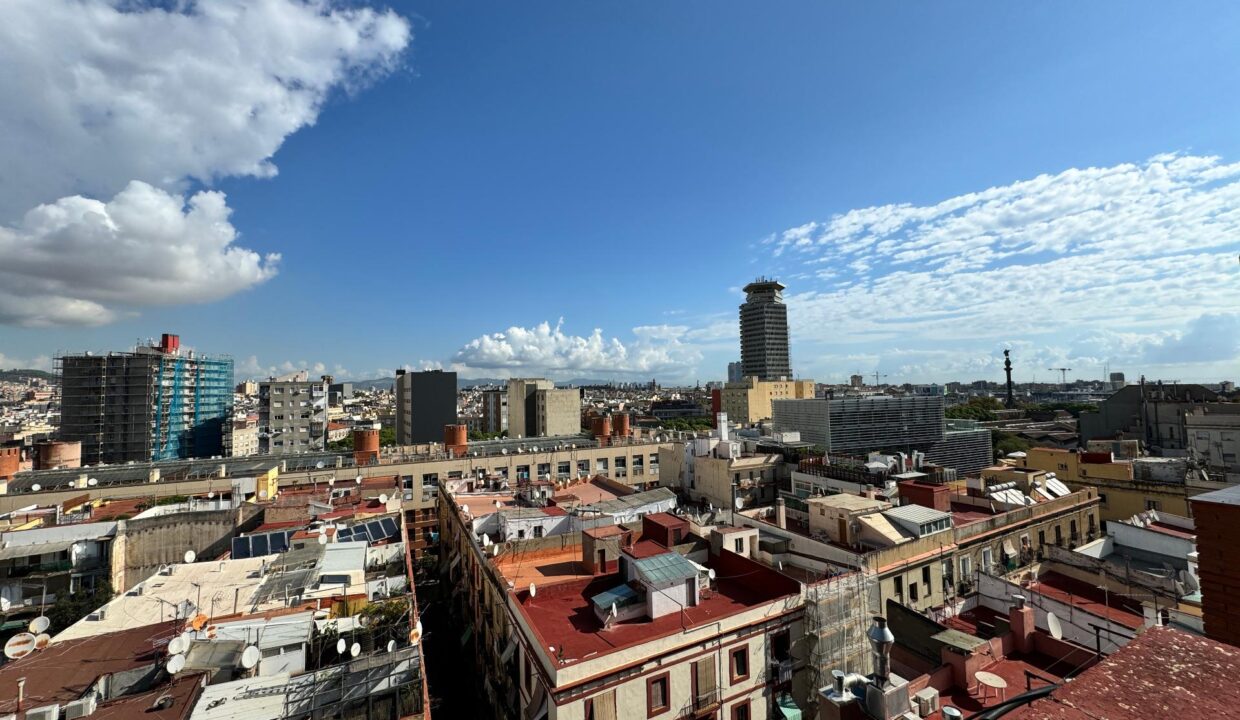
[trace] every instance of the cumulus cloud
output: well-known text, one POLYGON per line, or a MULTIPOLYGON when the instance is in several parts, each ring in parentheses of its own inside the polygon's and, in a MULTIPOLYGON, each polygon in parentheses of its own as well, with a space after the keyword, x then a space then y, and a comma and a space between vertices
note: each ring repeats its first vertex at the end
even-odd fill
POLYGON ((700 350, 680 340, 690 329, 684 326, 662 325, 641 326, 633 329, 633 340, 626 344, 614 337, 606 338, 601 329, 595 329, 587 337, 564 333, 562 319, 554 327, 545 321, 531 328, 513 326, 504 331, 481 336, 466 343, 454 357, 453 367, 461 372, 486 371, 508 376, 526 374, 536 374, 559 378, 569 378, 586 373, 609 377, 620 375, 672 375, 686 378, 701 360, 700 350))
POLYGON ((221 193, 193 193, 186 207, 178 198, 194 186, 228 176, 272 177, 277 173, 272 157, 289 135, 314 122, 334 91, 355 89, 397 67, 410 38, 409 24, 397 14, 333 0, 225 0, 149 3, 124 0, 9 0, 0 29, 0 95, 11 100, 0 105, 0 243, 33 245, 16 259, 6 251, 0 269, 8 282, 28 272, 28 280, 0 289, 0 322, 28 325, 103 323, 143 305, 213 300, 246 288, 271 276, 276 260, 230 245, 235 236, 221 193), (86 261, 54 252, 77 249, 103 264, 92 273, 86 261), (135 263, 135 247, 155 254, 135 263), (193 267, 199 279, 184 285, 193 267))
POLYGON ((106 203, 76 195, 30 210, 19 226, 0 229, 0 322, 32 326, 63 324, 98 324, 114 319, 118 308, 210 301, 226 297, 274 276, 279 255, 262 256, 233 244, 236 236, 222 192, 199 192, 188 200, 136 181, 106 203))
MULTIPOLYGON (((1240 306, 1236 256, 1240 249, 1240 163, 1226 163, 1216 157, 1168 154, 1137 164, 1070 170, 942 200, 934 205, 888 205, 857 209, 769 236, 761 247, 782 252, 789 276, 811 267, 824 268, 788 297, 794 337, 823 346, 853 344, 887 355, 897 347, 927 351, 950 343, 952 352, 968 356, 994 352, 995 338, 1016 338, 1034 341, 1040 358, 1078 359, 1078 364, 1120 360, 1161 365, 1235 359, 1240 351, 1228 342, 1205 343, 1211 333, 1193 335, 1188 325, 1199 322, 1230 333, 1227 316, 1240 306)), ((962 369, 930 354, 923 360, 900 367, 925 376, 962 369)), ((989 359, 976 369, 994 376, 996 365, 989 359)), ((835 373, 849 370, 821 364, 835 373)))
MULTIPOLYGON (((357 375, 341 365, 337 364, 330 366, 322 362, 308 362, 304 360, 295 361, 286 360, 280 363, 265 365, 261 363, 256 355, 252 355, 234 364, 234 376, 238 379, 264 379, 268 377, 288 374, 305 370, 312 379, 325 375, 331 375, 337 380, 346 380, 358 379, 357 375)), ((363 379, 369 379, 383 375, 363 375, 363 379)))

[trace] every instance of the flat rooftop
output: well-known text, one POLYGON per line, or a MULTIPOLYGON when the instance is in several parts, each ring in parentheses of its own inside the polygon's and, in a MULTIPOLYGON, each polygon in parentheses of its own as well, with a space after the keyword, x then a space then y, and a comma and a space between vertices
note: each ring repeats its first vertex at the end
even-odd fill
POLYGON ((615 623, 604 630, 594 611, 592 598, 622 584, 617 574, 566 581, 541 589, 531 598, 526 587, 512 591, 514 603, 525 616, 543 648, 556 647, 556 656, 563 655, 563 665, 570 665, 628 647, 639 645, 662 637, 684 633, 684 627, 707 624, 799 592, 796 582, 771 569, 739 556, 731 556, 726 562, 727 567, 719 567, 714 589, 703 589, 699 605, 653 619, 645 618, 615 623), (734 579, 728 576, 743 575, 734 579))
POLYGON ((1108 593, 1094 585, 1052 571, 1040 573, 1037 581, 1030 584, 1027 589, 1102 617, 1134 630, 1141 628, 1144 623, 1143 607, 1140 602, 1122 596, 1116 593, 1108 593))
POLYGON ((495 558, 495 567, 505 579, 513 582, 515 588, 519 590, 527 590, 530 584, 534 583, 540 588, 546 585, 592 578, 591 574, 585 571, 580 562, 582 550, 580 545, 572 545, 565 548, 557 548, 534 552, 515 552, 505 553, 495 558))

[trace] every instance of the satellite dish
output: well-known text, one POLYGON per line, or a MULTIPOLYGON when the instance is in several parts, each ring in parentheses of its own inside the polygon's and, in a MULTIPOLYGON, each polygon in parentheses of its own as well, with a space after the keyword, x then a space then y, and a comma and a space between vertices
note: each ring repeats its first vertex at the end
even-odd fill
POLYGON ((739 497, 735 499, 735 509, 739 510, 743 509, 744 505, 744 499, 739 497))
POLYGON ((334 476, 330 478, 329 478, 327 482, 328 486, 334 486, 335 482, 336 482, 336 478, 334 476))
POLYGON ((1063 638, 1063 632, 1061 623, 1057 616, 1051 611, 1047 616, 1047 622, 1049 631, 1052 637, 1058 640, 1063 638))
POLYGON ((388 501, 388 496, 385 494, 380 494, 379 498, 378 498, 380 503, 385 505, 388 501))
POLYGON ((175 700, 171 694, 163 694, 153 703, 152 708, 154 710, 165 710, 170 708, 174 705, 175 700))
POLYGON ((43 650, 50 644, 51 636, 46 633, 41 633, 36 635, 34 644, 36 650, 43 650))
POLYGON ((325 545, 328 543, 328 539, 326 535, 320 534, 317 541, 319 545, 325 545))
POLYGON ((322 469, 325 467, 325 463, 322 461, 320 461, 316 463, 315 468, 318 469, 322 469))
POLYGON ((93 487, 98 485, 98 479, 96 478, 89 478, 87 482, 88 486, 93 487))
POLYGON ((389 640, 386 647, 388 652, 392 652, 396 649, 396 644, 394 640, 389 640))
POLYGON ((7 658, 15 660, 22 658, 34 652, 36 636, 30 633, 19 633, 10 638, 6 643, 4 647, 4 653, 7 658))
POLYGON ((246 669, 251 669, 255 667, 261 659, 261 652, 258 647, 251 645, 246 647, 241 656, 241 664, 246 669))
POLYGON ((491 538, 490 540, 489 534, 484 533, 481 540, 481 543, 484 548, 489 547, 491 543, 491 538))
POLYGON ((494 505, 496 509, 500 509, 502 506, 502 502, 499 500, 495 500, 494 505))
POLYGON ((501 452, 503 455, 507 455, 508 454, 508 450, 507 448, 503 448, 502 447, 501 452))
POLYGON ((42 490, 41 485, 40 485, 36 483, 31 486, 31 491, 36 492, 38 492, 42 490))
POLYGON ((359 474, 355 479, 355 483, 359 485, 363 483, 363 477, 359 474))
POLYGON ((343 654, 347 648, 347 644, 345 639, 340 638, 337 643, 336 647, 338 654, 343 654))
MULTIPOLYGON (((191 623, 191 627, 195 630, 200 631, 205 627, 209 619, 207 615, 199 613, 192 618, 191 623)), ((186 600, 186 614, 188 614, 188 608, 190 604, 186 600)))
POLYGON ((207 493, 208 500, 209 499, 213 499, 215 496, 215 492, 212 490, 207 493))
POLYGON ((183 557, 184 563, 187 564, 192 564, 196 559, 196 553, 192 550, 188 550, 183 557))
POLYGON ((177 655, 184 654, 189 648, 190 643, 186 637, 182 635, 178 635, 169 642, 168 647, 168 651, 170 655, 177 655))
POLYGON ((712 581, 716 579, 716 571, 713 567, 708 570, 708 578, 712 581))
POLYGON ((417 645, 421 639, 422 633, 422 627, 420 621, 418 621, 414 629, 410 631, 409 638, 411 644, 417 645))
POLYGON ((461 507, 461 511, 464 515, 469 513, 469 508, 467 504, 462 504, 461 507))
POLYGON ((529 596, 532 598, 536 596, 536 586, 534 583, 530 583, 529 588, 529 596))
POLYGON ((45 616, 40 616, 35 618, 29 623, 29 632, 36 634, 44 633, 50 626, 50 619, 45 616))
POLYGON ((169 674, 174 675, 183 670, 186 664, 186 659, 184 655, 173 655, 169 660, 166 666, 166 668, 169 674))
POLYGON ((360 654, 361 648, 360 643, 354 642, 351 646, 349 650, 352 657, 356 657, 360 654))

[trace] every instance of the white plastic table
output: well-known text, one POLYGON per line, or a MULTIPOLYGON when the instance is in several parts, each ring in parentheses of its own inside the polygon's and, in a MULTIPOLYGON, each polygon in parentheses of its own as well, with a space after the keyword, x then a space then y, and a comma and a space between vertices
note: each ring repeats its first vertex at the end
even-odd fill
MULTIPOLYGON (((1004 701, 1006 698, 1006 689, 1007 685, 1006 680, 996 674, 984 671, 979 671, 975 673, 976 680, 985 688, 990 688, 995 690, 998 697, 1004 701)), ((982 699, 986 697, 985 691, 982 699)))

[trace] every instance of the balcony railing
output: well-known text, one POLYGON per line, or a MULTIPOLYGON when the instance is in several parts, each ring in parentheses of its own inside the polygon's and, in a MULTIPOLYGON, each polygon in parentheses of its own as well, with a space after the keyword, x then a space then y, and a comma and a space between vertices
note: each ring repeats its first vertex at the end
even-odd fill
POLYGON ((695 713, 703 713, 711 711, 715 709, 719 706, 721 701, 718 689, 704 692, 700 692, 693 698, 693 709, 695 713))
POLYGON ((791 659, 773 660, 770 663, 769 680, 774 683, 781 684, 789 683, 792 681, 793 669, 793 663, 791 659))

